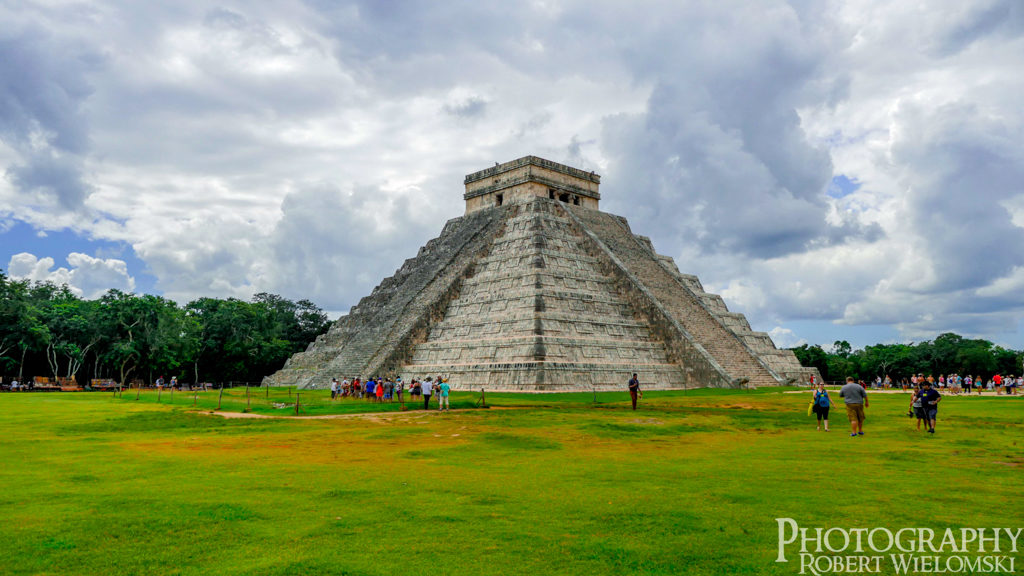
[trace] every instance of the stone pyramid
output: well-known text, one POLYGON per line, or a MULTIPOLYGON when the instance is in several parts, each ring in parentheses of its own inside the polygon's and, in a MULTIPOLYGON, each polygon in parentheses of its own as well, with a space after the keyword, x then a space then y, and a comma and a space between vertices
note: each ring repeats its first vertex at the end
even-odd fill
POLYGON ((533 156, 529 156, 468 175, 465 180, 466 215, 448 221, 438 238, 432 240, 312 344, 266 380, 268 384, 325 387, 332 378, 401 375, 407 379, 444 374, 455 389, 558 391, 622 388, 635 371, 646 388, 765 386, 809 380, 816 370, 803 368, 790 350, 778 350, 766 333, 752 331, 743 315, 729 312, 720 296, 706 293, 695 276, 681 274, 671 258, 657 254, 648 238, 632 234, 626 219, 598 210, 600 176, 533 156))

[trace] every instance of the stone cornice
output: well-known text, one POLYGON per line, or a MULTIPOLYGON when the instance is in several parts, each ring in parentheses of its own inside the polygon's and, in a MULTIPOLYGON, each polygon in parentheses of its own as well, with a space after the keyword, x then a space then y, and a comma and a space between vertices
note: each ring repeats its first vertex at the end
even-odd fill
POLYGON ((529 165, 536 166, 591 182, 600 185, 600 175, 593 172, 588 172, 562 164, 531 155, 470 174, 465 177, 464 184, 468 184, 509 171, 529 165))
MULTIPOLYGON (((531 174, 512 179, 496 184, 468 192, 463 195, 465 200, 493 193, 502 190, 530 182, 536 182, 563 192, 567 192, 599 200, 601 195, 598 192, 590 191, 574 185, 569 185, 552 180, 536 174, 531 174)), ((599 179, 598 175, 594 174, 593 176, 599 179)), ((491 170, 493 170, 501 167, 496 167, 491 170)))

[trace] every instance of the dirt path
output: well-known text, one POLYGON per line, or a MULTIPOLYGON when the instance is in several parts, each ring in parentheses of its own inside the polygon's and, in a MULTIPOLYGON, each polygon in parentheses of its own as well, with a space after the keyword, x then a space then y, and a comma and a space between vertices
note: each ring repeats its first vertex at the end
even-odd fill
MULTIPOLYGON (((422 410, 411 410, 404 412, 372 412, 345 414, 311 415, 307 416, 296 416, 274 415, 251 413, 208 411, 199 412, 202 414, 215 415, 230 419, 248 418, 267 419, 323 420, 328 419, 341 419, 366 417, 377 418, 412 417, 420 418, 443 414, 437 410, 426 411, 422 410)), ((449 412, 475 412, 481 409, 454 409, 449 412)), ((503 410, 518 409, 514 407, 490 407, 489 410, 503 410)))

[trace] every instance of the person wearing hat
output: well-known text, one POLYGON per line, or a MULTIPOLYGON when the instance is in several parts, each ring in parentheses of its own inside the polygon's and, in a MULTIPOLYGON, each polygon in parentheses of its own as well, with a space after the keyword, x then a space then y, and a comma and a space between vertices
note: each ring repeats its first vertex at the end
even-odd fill
POLYGON ((929 382, 925 381, 920 395, 922 407, 924 411, 926 424, 928 425, 928 432, 934 434, 937 417, 937 404, 941 400, 941 396, 937 390, 934 390, 929 382))
POLYGON ((424 410, 429 410, 429 406, 431 398, 432 392, 432 378, 428 375, 421 384, 421 393, 423 397, 424 403, 424 410))

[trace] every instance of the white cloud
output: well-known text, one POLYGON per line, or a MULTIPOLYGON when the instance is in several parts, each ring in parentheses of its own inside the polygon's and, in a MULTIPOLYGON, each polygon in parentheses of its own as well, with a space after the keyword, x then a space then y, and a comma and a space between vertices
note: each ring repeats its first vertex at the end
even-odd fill
POLYGON ((808 343, 805 339, 799 337, 790 329, 777 326, 768 332, 776 346, 779 348, 793 348, 808 343))
POLYGON ((54 269, 55 261, 51 257, 38 258, 33 254, 21 252, 12 256, 8 264, 10 277, 42 282, 51 282, 57 285, 67 285, 75 295, 89 299, 97 298, 110 289, 118 289, 128 292, 134 291, 135 286, 134 278, 128 273, 126 264, 123 260, 95 258, 81 253, 70 253, 67 257, 68 268, 62 267, 54 269))
MULTIPOLYGON (((887 324, 908 338, 946 329, 1013 331, 1024 317, 1024 303, 1014 295, 1023 266, 1024 112, 1017 101, 1024 90, 1024 8, 1014 1, 906 3, 757 0, 736 6, 701 2, 654 2, 641 9, 616 3, 529 2, 516 6, 358 2, 257 2, 214 8, 199 0, 163 5, 106 0, 68 11, 32 1, 0 9, 0 138, 0 230, 22 220, 42 231, 69 228, 84 237, 130 244, 164 295, 182 301, 200 296, 245 297, 263 289, 344 311, 461 211, 462 176, 494 163, 532 153, 601 172, 604 209, 627 216, 633 227, 763 329, 806 320, 845 326, 887 324), (840 199, 826 195, 833 176, 842 174, 861 186, 840 199)), ((88 269, 99 283, 104 263, 57 268, 45 258, 16 262, 42 277, 88 269)), ((120 287, 132 276, 108 271, 120 287)))

